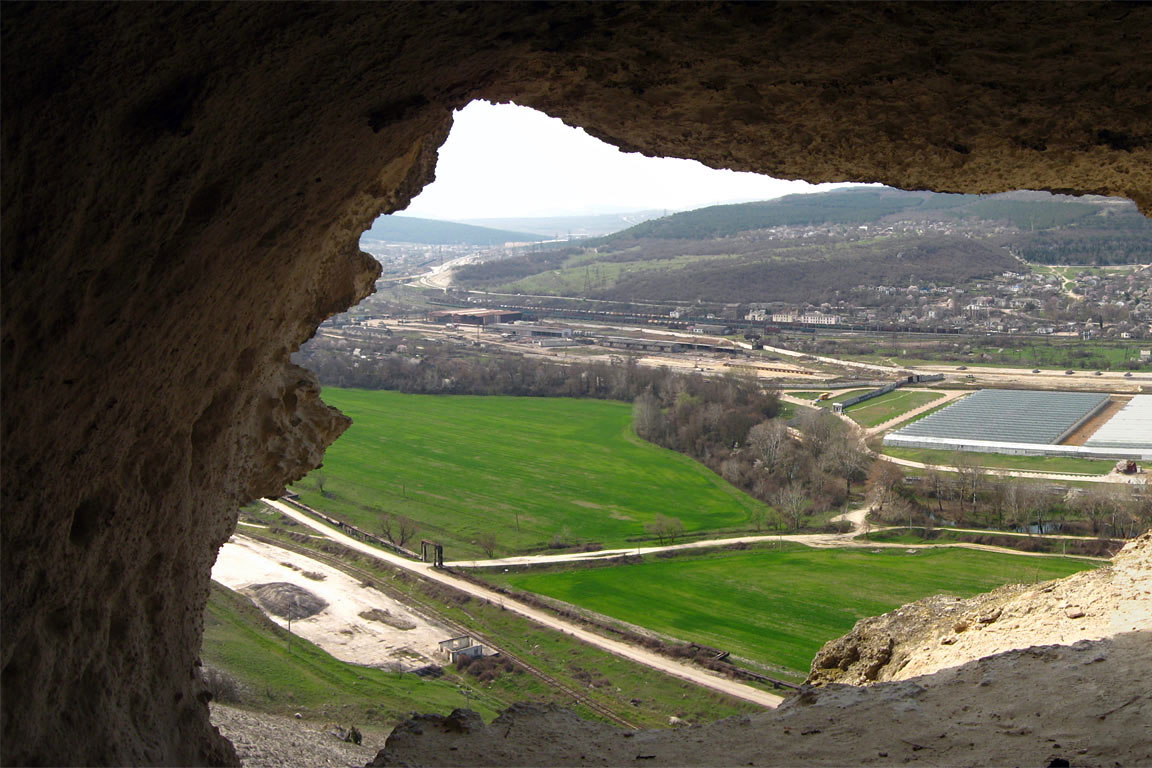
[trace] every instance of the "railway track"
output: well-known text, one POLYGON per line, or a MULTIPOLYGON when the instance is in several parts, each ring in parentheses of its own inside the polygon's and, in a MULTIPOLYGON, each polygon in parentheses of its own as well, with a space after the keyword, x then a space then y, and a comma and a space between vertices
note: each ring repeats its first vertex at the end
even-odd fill
POLYGON ((298 545, 268 538, 245 531, 244 536, 265 544, 288 550, 319 561, 338 569, 356 578, 369 582, 377 589, 400 601, 414 606, 448 628, 454 633, 461 635, 469 635, 553 688, 614 723, 630 730, 639 730, 639 726, 617 715, 614 711, 591 699, 569 685, 544 672, 520 656, 509 651, 473 629, 446 617, 430 603, 403 592, 389 585, 381 583, 379 575, 365 569, 352 565, 337 557, 298 545))

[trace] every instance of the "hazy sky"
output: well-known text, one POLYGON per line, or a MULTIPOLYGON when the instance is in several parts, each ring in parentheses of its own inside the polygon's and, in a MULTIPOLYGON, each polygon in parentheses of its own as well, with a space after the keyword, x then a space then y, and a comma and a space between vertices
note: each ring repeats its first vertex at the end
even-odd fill
POLYGON ((768 199, 794 193, 821 191, 845 185, 830 184, 814 185, 799 181, 784 181, 754 174, 712 169, 692 160, 647 157, 626 153, 556 119, 525 107, 476 101, 456 113, 452 131, 440 151, 435 180, 402 213, 426 218, 455 219, 572 215, 657 209, 686 210, 713 204, 768 199))

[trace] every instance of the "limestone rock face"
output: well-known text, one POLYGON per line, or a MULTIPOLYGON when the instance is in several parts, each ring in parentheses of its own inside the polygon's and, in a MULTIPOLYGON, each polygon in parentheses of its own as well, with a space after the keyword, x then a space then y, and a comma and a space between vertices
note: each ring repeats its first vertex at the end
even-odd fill
POLYGON ((986 656, 1049 642, 1068 644, 1084 640, 1097 640, 1122 632, 1152 632, 1152 531, 1127 544, 1109 565, 1057 580, 1027 585, 1010 585, 967 599, 936 596, 913 602, 886 614, 860 620, 850 633, 827 643, 814 658, 807 683, 818 686, 834 683, 864 685, 879 681, 903 680, 929 674, 986 656))
POLYGON ((543 109, 631 151, 695 158, 714 166, 808 179, 881 181, 904 187, 973 192, 1028 188, 1122 194, 1152 209, 1152 120, 1148 106, 1152 8, 1111 4, 722 4, 692 5, 540 4, 5 4, 2 10, 2 434, 2 760, 6 763, 231 763, 236 755, 211 727, 197 669, 203 607, 214 553, 233 529, 237 504, 278 490, 316 465, 348 420, 319 401, 314 380, 287 360, 322 320, 369 293, 378 267, 357 249, 357 236, 379 212, 401 209, 433 176, 436 151, 450 127, 451 111, 474 98, 511 99, 543 109))

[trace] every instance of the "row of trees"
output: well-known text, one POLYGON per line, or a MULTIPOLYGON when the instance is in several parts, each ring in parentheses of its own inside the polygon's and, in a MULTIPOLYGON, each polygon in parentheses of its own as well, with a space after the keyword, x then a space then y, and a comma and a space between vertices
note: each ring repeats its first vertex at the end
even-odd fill
POLYGON ((723 406, 685 391, 677 393, 646 391, 634 400, 633 419, 637 434, 654 443, 687 454, 713 469, 734 485, 773 507, 752 511, 749 522, 755 527, 784 525, 798 530, 808 514, 842 506, 848 499, 853 484, 863 481, 872 462, 857 430, 824 410, 808 409, 796 420, 804 441, 790 438, 787 424, 777 416, 778 406, 774 399, 752 391, 737 393, 723 406))
POLYGON ((968 456, 957 455, 951 460, 959 471, 954 473, 930 471, 917 478, 906 481, 901 470, 888 462, 876 462, 868 478, 869 497, 874 517, 885 523, 916 525, 947 523, 952 525, 1022 531, 1057 532, 1129 539, 1152 526, 1152 488, 1142 485, 1099 483, 1087 488, 1069 490, 1062 487, 988 475, 968 456))

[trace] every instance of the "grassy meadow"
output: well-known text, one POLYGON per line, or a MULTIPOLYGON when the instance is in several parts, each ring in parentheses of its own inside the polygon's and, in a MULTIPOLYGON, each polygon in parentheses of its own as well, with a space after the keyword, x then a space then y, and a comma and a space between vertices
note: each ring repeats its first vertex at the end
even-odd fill
MULTIPOLYGON (((902 414, 943 397, 942 393, 899 389, 845 408, 844 413, 863 427, 874 427, 886 422, 902 414)), ((865 392, 867 390, 849 390, 823 401, 815 400, 823 393, 818 391, 790 392, 793 397, 813 400, 815 404, 821 407, 830 408, 832 403, 842 402, 865 392)))
POLYGON ((418 520, 420 537, 445 543, 448 560, 486 556, 480 541, 486 534, 496 538, 496 556, 542 549, 551 545, 595 543, 611 546, 647 538, 644 526, 660 514, 681 519, 686 532, 745 530, 749 512, 761 504, 688 457, 648 443, 633 435, 630 404, 606 401, 548 398, 410 395, 393 392, 324 388, 323 398, 353 419, 353 426, 327 450, 323 466, 295 486, 304 502, 376 533, 384 511, 418 520))
POLYGON ((849 631, 858 619, 887 612, 907 602, 943 592, 965 598, 1005 584, 1057 578, 1096 566, 1088 561, 1057 558, 1039 558, 960 549, 813 549, 796 544, 778 548, 648 560, 638 564, 482 574, 491 580, 518 589, 545 595, 683 640, 723 648, 795 680, 805 677, 812 658, 824 643, 849 631))
POLYGON ((866 427, 875 427, 909 411, 937 400, 944 396, 940 393, 919 391, 897 390, 846 408, 845 413, 860 425, 866 427))

